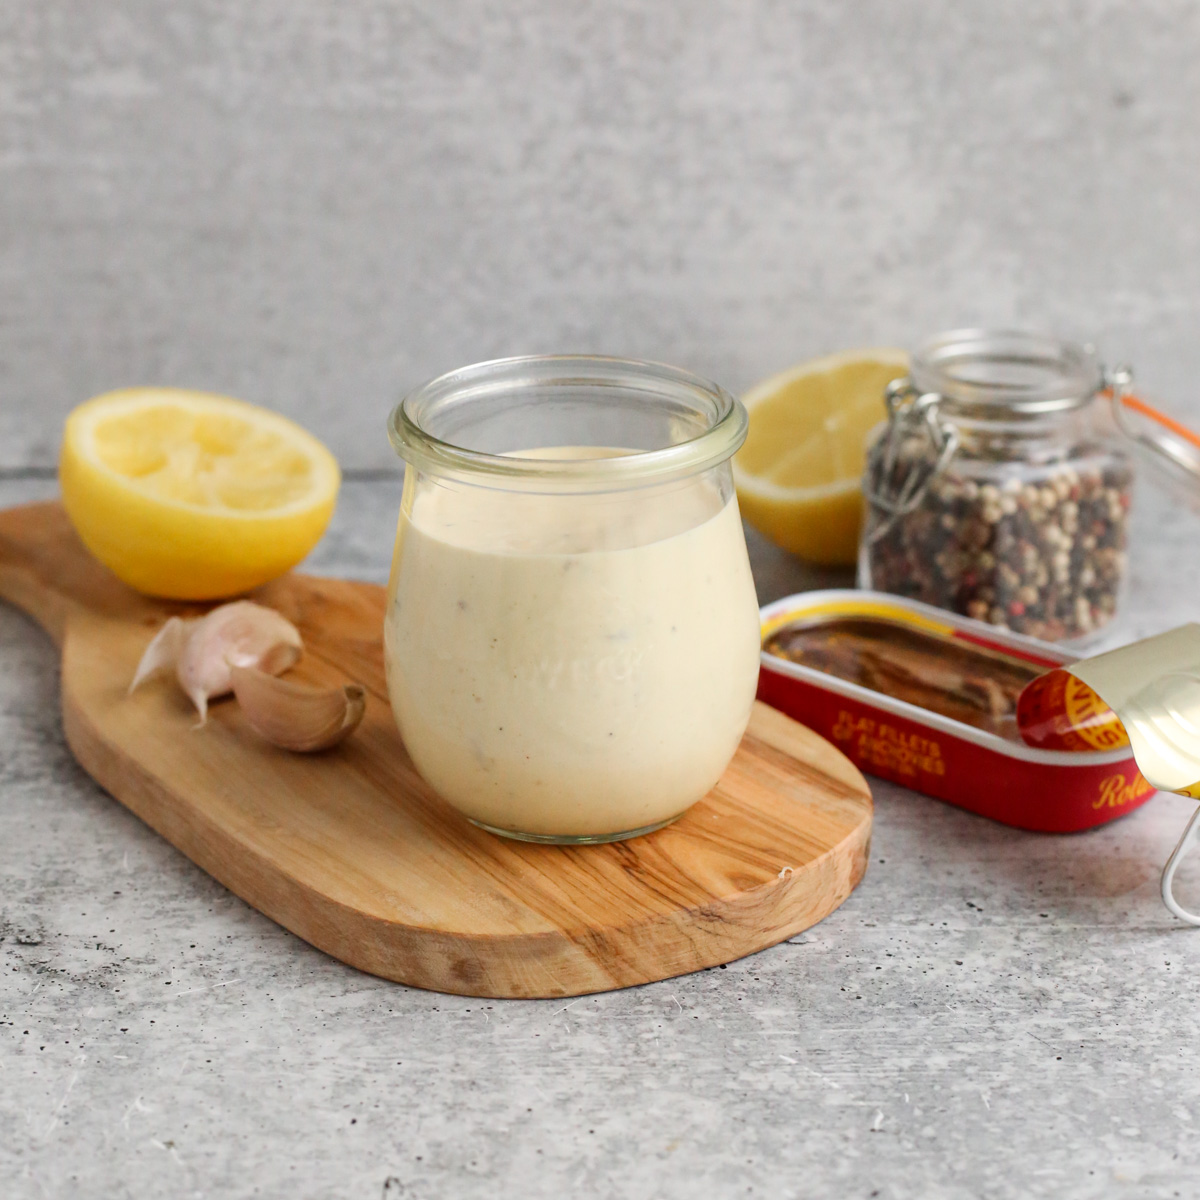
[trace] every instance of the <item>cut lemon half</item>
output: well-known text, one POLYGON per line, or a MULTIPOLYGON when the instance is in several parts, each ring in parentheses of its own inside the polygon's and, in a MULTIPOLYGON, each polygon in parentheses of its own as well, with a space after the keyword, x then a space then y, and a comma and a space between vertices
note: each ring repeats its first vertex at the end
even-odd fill
POLYGON ((850 565, 855 561, 862 519, 861 483, 867 439, 871 429, 886 417, 884 393, 889 382, 908 373, 906 352, 889 347, 849 351, 806 363, 762 381, 741 397, 750 417, 746 442, 734 459, 733 473, 742 515, 771 541, 806 560, 823 565, 850 565))
POLYGON ((238 400, 206 393, 166 388, 138 388, 104 393, 77 407, 67 419, 59 466, 63 503, 75 528, 90 552, 125 582, 148 595, 201 601, 238 594, 279 576, 303 559, 321 537, 333 513, 341 475, 334 457, 317 439, 283 416, 238 400))

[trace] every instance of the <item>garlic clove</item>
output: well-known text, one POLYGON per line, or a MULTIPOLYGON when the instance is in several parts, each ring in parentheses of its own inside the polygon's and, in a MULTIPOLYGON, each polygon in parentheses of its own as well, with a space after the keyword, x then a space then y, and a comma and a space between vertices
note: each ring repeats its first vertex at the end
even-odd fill
POLYGON ((273 675, 286 671, 300 658, 303 648, 299 631, 278 612, 247 601, 239 601, 217 607, 200 619, 170 618, 146 647, 129 688, 131 692, 156 673, 173 667, 179 684, 195 705, 203 725, 206 719, 208 700, 232 691, 229 673, 232 665, 256 667, 273 675))
POLYGON ((300 658, 303 646, 298 630, 277 611, 247 601, 238 601, 215 608, 198 622, 190 634, 177 662, 177 679, 196 707, 203 725, 206 719, 208 700, 229 693, 232 689, 230 673, 234 667, 256 667, 274 676, 287 670, 300 658))
POLYGON ((178 617, 171 617, 153 638, 142 655, 129 688, 130 694, 148 679, 166 670, 176 667, 192 627, 196 624, 196 620, 185 620, 178 617))
POLYGON ((312 752, 327 749, 337 744, 357 727, 365 713, 365 691, 358 683, 331 689, 318 689, 281 679, 253 667, 233 666, 230 671, 232 688, 248 724, 267 741, 282 748, 297 752, 312 752))

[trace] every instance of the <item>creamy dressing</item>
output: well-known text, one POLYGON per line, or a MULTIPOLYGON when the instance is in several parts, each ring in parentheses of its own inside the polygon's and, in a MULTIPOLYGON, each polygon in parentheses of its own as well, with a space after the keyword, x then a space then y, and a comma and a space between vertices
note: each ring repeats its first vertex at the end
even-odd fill
MULTIPOLYGON (((495 829, 549 837, 598 837, 656 826, 680 814, 715 785, 745 731, 756 687, 759 651, 758 609, 735 498, 724 499, 708 477, 650 489, 589 496, 505 492, 446 483, 420 487, 401 515, 385 627, 389 691, 402 736, 418 770, 439 794, 470 817, 495 829)), ((600 457, 621 452, 569 448, 535 452, 540 457, 600 457)))

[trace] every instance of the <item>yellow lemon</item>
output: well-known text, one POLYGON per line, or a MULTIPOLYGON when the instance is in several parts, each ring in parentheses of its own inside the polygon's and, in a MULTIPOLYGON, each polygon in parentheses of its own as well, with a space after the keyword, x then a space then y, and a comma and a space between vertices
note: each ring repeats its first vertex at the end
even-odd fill
POLYGON ((143 593, 175 599, 204 600, 235 595, 281 575, 305 557, 323 534, 334 510, 341 475, 335 458, 318 440, 291 421, 265 409, 224 396, 170 388, 137 388, 104 393, 77 407, 67 419, 59 468, 64 507, 86 547, 121 579, 143 593))
POLYGON ((876 348, 851 351, 802 364, 759 383, 742 397, 749 414, 749 436, 734 461, 734 477, 742 514, 754 527, 783 548, 816 564, 845 565, 855 561, 862 518, 861 481, 867 435, 886 415, 884 396, 887 383, 908 373, 908 356, 900 349, 876 348))

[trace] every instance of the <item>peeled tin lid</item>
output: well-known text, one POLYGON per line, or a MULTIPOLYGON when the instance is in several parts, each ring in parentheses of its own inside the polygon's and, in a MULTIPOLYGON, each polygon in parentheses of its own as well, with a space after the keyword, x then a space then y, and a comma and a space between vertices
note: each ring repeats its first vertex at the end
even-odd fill
POLYGON ((921 393, 936 393, 954 403, 987 409, 1026 414, 1062 411, 1087 404, 1105 385, 1104 372, 1092 348, 1040 334, 1006 330, 962 329, 941 333, 920 346, 911 357, 911 379, 921 393))
MULTIPOLYGON (((1140 774, 1153 787, 1200 799, 1200 624, 1190 624, 1066 666, 1065 670, 1078 679, 1112 710, 1129 741, 1140 774)), ((1164 868, 1161 879, 1161 893, 1164 903, 1176 916, 1190 924, 1200 926, 1200 914, 1183 907, 1174 893, 1174 881, 1178 865, 1200 836, 1200 810, 1196 810, 1164 868)))

